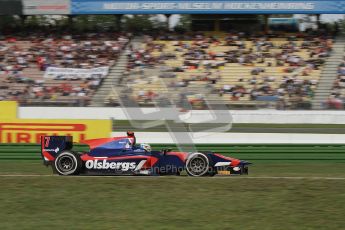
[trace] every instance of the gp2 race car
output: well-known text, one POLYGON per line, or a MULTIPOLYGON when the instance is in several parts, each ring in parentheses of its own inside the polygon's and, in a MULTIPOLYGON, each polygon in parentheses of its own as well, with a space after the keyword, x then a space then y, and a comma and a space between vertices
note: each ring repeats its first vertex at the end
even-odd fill
POLYGON ((80 174, 95 175, 180 175, 181 171, 186 171, 189 176, 199 177, 202 176, 213 176, 217 174, 228 175, 234 175, 248 174, 248 168, 249 162, 236 159, 211 152, 174 152, 169 149, 165 149, 160 151, 152 151, 150 145, 146 144, 137 145, 135 135, 131 132, 127 132, 127 136, 107 138, 95 139, 84 141, 90 148, 90 152, 76 152, 72 150, 73 146, 73 141, 71 136, 45 136, 41 137, 41 154, 45 165, 51 165, 54 173, 61 175, 76 175, 80 174))

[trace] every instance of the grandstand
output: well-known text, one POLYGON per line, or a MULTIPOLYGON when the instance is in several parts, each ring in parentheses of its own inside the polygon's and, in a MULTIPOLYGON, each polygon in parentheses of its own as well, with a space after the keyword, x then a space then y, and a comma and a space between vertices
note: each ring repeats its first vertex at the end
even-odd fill
MULTIPOLYGON (((342 62, 340 63, 336 75, 335 72, 332 76, 333 78, 337 78, 333 81, 328 81, 333 84, 332 85, 331 93, 328 98, 328 100, 324 102, 324 107, 330 109, 344 109, 344 103, 343 99, 345 98, 345 71, 344 73, 345 61, 344 63, 345 58, 341 60, 339 57, 338 62, 342 62)), ((340 53, 339 56, 343 58, 344 53, 340 53)), ((325 92, 329 93, 329 89, 325 92)))
POLYGON ((122 81, 130 85, 132 90, 130 97, 142 104, 150 104, 155 98, 167 95, 172 88, 175 93, 175 99, 179 101, 178 91, 180 95, 187 91, 187 98, 196 109, 203 108, 203 99, 212 104, 223 104, 232 107, 255 107, 259 105, 266 106, 272 104, 281 108, 300 108, 309 109, 315 87, 317 87, 326 58, 330 56, 333 44, 332 36, 322 36, 299 33, 295 34, 269 34, 221 33, 209 33, 175 34, 154 37, 146 36, 138 48, 129 50, 128 72, 130 76, 122 81), (162 85, 162 79, 166 83, 162 85))
MULTIPOLYGON (((299 2, 287 5, 270 3, 253 5, 249 3, 223 4, 216 5, 180 3, 173 10, 172 5, 160 3, 126 5, 105 4, 100 1, 92 3, 85 1, 64 1, 53 3, 26 0, 17 2, 11 7, 3 7, 1 15, 19 15, 15 24, 1 26, 0 41, 0 100, 16 100, 23 106, 38 105, 57 106, 119 106, 119 97, 132 101, 132 106, 141 106, 150 107, 167 99, 183 109, 206 109, 210 105, 234 109, 258 109, 263 108, 286 109, 342 109, 344 101, 341 70, 337 80, 338 67, 341 63, 345 46, 337 22, 333 25, 324 25, 320 20, 320 13, 338 13, 339 8, 332 5, 325 7, 322 2, 309 3, 299 2), (141 17, 135 26, 135 19, 123 15, 146 13, 150 8, 154 14, 156 9, 167 17, 166 24, 156 27, 140 26, 140 20, 149 23, 151 19, 141 17), (302 32, 296 31, 299 25, 299 21, 291 17, 291 8, 296 13, 316 14, 315 28, 302 32), (173 13, 190 14, 185 27, 179 24, 174 28, 169 28, 169 21, 173 13), (53 15, 51 14, 67 15, 51 17, 36 28, 32 26, 36 15, 53 15), (78 21, 78 15, 116 14, 111 20, 104 16, 104 24, 98 22, 96 16, 86 16, 78 21), (80 22, 84 22, 84 26, 79 28, 80 22), (94 23, 94 28, 87 25, 94 23)), ((0 1, 5 6, 7 1, 0 1)))
POLYGON ((109 68, 115 64, 121 50, 128 43, 128 38, 119 34, 105 34, 95 33, 71 35, 67 34, 50 34, 47 36, 43 33, 34 33, 27 36, 6 35, 0 41, 0 73, 1 91, 0 96, 2 100, 17 100, 23 105, 37 105, 41 104, 50 105, 74 105, 84 106, 88 104, 94 93, 102 82, 106 74, 100 74, 80 75, 73 73, 57 73, 52 76, 45 76, 45 71, 51 67, 65 69, 65 68, 88 69, 103 67, 109 68))

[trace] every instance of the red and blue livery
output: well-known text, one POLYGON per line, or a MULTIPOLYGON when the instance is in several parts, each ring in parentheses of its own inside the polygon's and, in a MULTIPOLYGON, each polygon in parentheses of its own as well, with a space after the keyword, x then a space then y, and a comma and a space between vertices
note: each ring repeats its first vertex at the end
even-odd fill
POLYGON ((136 139, 134 133, 127 131, 127 136, 107 138, 95 139, 84 141, 90 148, 90 152, 77 152, 73 151, 73 141, 71 136, 43 136, 41 139, 41 152, 44 164, 52 166, 54 172, 60 175, 77 175, 81 174, 92 175, 179 175, 185 170, 189 176, 201 177, 199 176, 213 176, 217 174, 230 175, 234 175, 248 174, 248 168, 249 162, 236 159, 211 152, 176 152, 166 149, 159 151, 152 151, 150 145, 146 144, 136 144, 136 139))

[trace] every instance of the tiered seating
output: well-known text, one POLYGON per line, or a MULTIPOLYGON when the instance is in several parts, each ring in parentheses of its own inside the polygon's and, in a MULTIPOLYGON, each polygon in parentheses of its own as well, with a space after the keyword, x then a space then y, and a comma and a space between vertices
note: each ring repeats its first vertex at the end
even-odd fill
POLYGON ((324 107, 327 109, 343 109, 345 108, 344 104, 345 106, 345 59, 344 57, 344 62, 339 66, 338 71, 338 75, 333 85, 333 88, 331 94, 326 102, 324 107))
POLYGON ((53 78, 43 78, 45 71, 48 67, 70 68, 87 69, 101 67, 110 67, 115 64, 117 58, 121 51, 128 41, 127 38, 119 34, 96 34, 86 34, 71 36, 50 35, 48 38, 39 34, 35 34, 25 37, 15 36, 0 38, 0 100, 16 100, 23 105, 77 105, 81 106, 86 105, 100 84, 104 76, 96 75, 86 78, 74 75, 60 75, 53 78))
MULTIPOLYGON (((175 95, 184 90, 188 92, 191 101, 198 100, 203 98, 202 94, 207 94, 207 101, 216 104, 255 106, 259 104, 271 104, 293 108, 298 104, 302 105, 310 102, 313 95, 313 91, 317 85, 324 60, 332 46, 332 40, 325 37, 289 34, 269 37, 244 36, 240 34, 232 34, 218 33, 217 36, 196 35, 188 38, 179 38, 175 36, 168 36, 144 43, 141 49, 151 60, 150 66, 153 66, 152 60, 156 61, 155 66, 157 70, 166 69, 160 72, 158 77, 151 77, 149 81, 141 78, 142 83, 135 80, 132 83, 133 92, 132 97, 138 100, 145 99, 143 103, 149 101, 144 95, 153 93, 158 95, 166 93, 166 87, 159 83, 163 78, 169 88, 174 88, 175 95)), ((134 73, 138 67, 131 64, 130 68, 134 73)), ((147 63, 141 61, 140 68, 147 63)))

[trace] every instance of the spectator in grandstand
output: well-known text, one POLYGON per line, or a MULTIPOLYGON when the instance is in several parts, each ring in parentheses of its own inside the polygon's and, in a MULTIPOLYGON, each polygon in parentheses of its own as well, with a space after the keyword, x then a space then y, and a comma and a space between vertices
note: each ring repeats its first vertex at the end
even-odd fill
POLYGON ((338 69, 338 75, 336 80, 334 81, 332 90, 328 99, 323 105, 325 109, 344 109, 345 99, 345 57, 344 60, 339 66, 338 69))
POLYGON ((44 32, 31 33, 29 36, 13 35, 0 42, 0 81, 0 87, 10 90, 1 94, 2 99, 14 99, 24 103, 30 103, 37 100, 37 103, 46 101, 51 104, 51 100, 63 103, 68 102, 68 98, 79 98, 80 104, 86 104, 93 93, 99 86, 102 80, 102 76, 96 76, 83 80, 75 76, 63 76, 57 77, 53 80, 43 78, 43 73, 40 71, 44 71, 51 66, 56 67, 86 69, 104 66, 110 67, 114 64, 123 48, 129 41, 128 37, 121 34, 109 34, 105 33, 68 35, 63 35, 49 31, 48 37, 44 32), (74 80, 71 84, 71 89, 62 88, 58 85, 65 81, 69 81, 74 80), (28 100, 20 100, 21 97, 28 100))
MULTIPOLYGON (((199 33, 177 34, 171 33, 161 34, 155 37, 145 36, 144 43, 139 47, 129 46, 127 50, 129 83, 136 87, 136 79, 145 80, 148 68, 154 68, 161 72, 157 75, 162 78, 172 78, 168 85, 178 93, 190 87, 199 87, 196 81, 202 85, 207 82, 205 89, 211 88, 213 92, 217 92, 222 98, 229 98, 229 101, 252 100, 265 100, 278 102, 278 108, 283 109, 294 104, 298 106, 304 103, 309 103, 313 95, 313 88, 317 83, 318 79, 315 73, 324 62, 325 57, 329 56, 333 44, 332 40, 323 35, 298 34, 294 36, 278 35, 273 34, 267 35, 247 34, 240 32, 233 32, 217 37, 199 33), (239 73, 237 77, 228 66, 237 66, 239 73), (270 38, 281 39, 281 41, 274 41, 270 38), (228 70, 223 71, 224 67, 228 70)), ((158 92, 152 92, 152 96, 157 93, 157 97, 147 96, 148 92, 142 89, 133 91, 136 98, 141 101, 149 101, 160 96, 158 92)))

